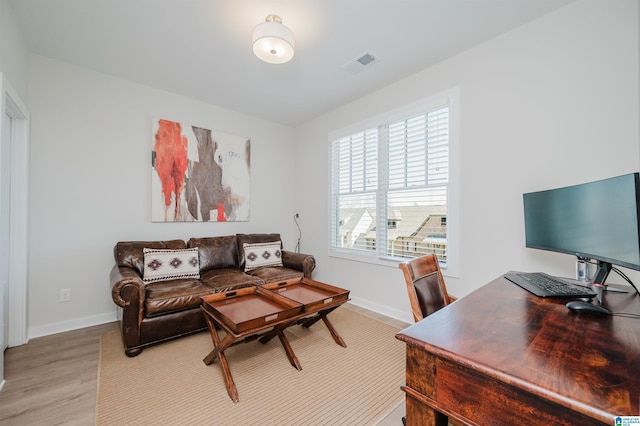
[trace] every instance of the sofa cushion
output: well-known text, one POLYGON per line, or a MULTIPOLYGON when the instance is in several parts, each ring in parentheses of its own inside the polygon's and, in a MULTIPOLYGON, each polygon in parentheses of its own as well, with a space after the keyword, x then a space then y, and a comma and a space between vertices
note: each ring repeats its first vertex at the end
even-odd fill
POLYGON ((251 275, 257 277, 261 279, 266 283, 276 282, 283 281, 296 278, 304 278, 304 273, 298 270, 293 269, 285 267, 263 267, 247 272, 251 275))
POLYGON ((143 248, 162 249, 182 249, 186 248, 186 243, 182 240, 170 240, 168 241, 136 241, 118 242, 114 247, 114 255, 116 263, 119 266, 129 267, 135 269, 141 277, 143 276, 144 262, 143 248))
POLYGON ((200 269, 201 273, 216 268, 238 268, 238 260, 236 240, 235 235, 226 236, 199 238, 191 238, 188 242, 188 247, 193 248, 199 248, 199 253, 200 269))
POLYGON ((244 243, 244 252, 245 264, 244 271, 246 272, 263 267, 279 267, 283 266, 282 261, 281 241, 277 241, 275 242, 248 244, 244 243))
POLYGON ((200 297, 205 295, 215 293, 212 289, 196 279, 177 279, 150 283, 145 286, 145 316, 151 317, 168 313, 199 307, 201 302, 200 297))
POLYGON ((143 248, 144 259, 143 282, 148 283, 174 279, 199 278, 199 265, 198 248, 176 250, 143 248))
POLYGON ((200 280, 205 285, 211 288, 216 293, 254 285, 260 285, 265 283, 265 281, 258 277, 247 274, 236 268, 220 268, 216 269, 212 269, 201 274, 200 280))

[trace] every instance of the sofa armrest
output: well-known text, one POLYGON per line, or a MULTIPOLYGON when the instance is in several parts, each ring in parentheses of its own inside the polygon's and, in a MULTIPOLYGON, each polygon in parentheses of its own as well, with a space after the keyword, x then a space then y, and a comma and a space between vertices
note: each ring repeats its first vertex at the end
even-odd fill
POLYGON ((139 274, 133 268, 127 267, 123 267, 115 265, 112 269, 110 275, 110 282, 112 290, 112 299, 120 307, 125 308, 135 301, 137 305, 142 305, 145 295, 144 288, 144 284, 139 274))
POLYGON ((289 268, 298 270, 303 272, 305 278, 311 278, 312 272, 316 267, 315 258, 311 255, 282 250, 282 256, 283 266, 289 268))
POLYGON ((136 270, 130 267, 115 265, 112 269, 110 275, 110 279, 112 290, 112 299, 122 310, 120 321, 123 342, 125 347, 125 354, 128 356, 135 356, 143 350, 139 347, 141 340, 140 329, 144 315, 145 287, 140 275, 136 270))

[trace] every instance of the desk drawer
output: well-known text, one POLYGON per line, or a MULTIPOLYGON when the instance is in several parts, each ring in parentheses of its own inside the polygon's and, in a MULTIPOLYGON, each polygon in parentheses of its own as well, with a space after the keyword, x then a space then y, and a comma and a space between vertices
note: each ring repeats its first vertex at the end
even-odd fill
POLYGON ((439 358, 437 362, 436 386, 437 390, 436 398, 438 405, 444 409, 458 413, 472 422, 481 425, 506 425, 515 426, 552 425, 556 426, 595 425, 613 424, 613 419, 608 423, 602 423, 571 410, 543 399, 535 395, 482 374, 469 368, 464 367, 439 358))

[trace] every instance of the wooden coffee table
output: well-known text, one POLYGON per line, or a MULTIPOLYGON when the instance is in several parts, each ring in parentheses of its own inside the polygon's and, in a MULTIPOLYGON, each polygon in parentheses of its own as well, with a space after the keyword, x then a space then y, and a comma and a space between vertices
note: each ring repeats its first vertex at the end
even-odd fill
MULTIPOLYGON (((327 317, 328 314, 347 301, 349 296, 349 290, 342 289, 334 286, 306 278, 264 284, 263 288, 270 290, 278 294, 303 305, 303 316, 287 326, 299 324, 307 328, 311 326, 321 319, 324 323, 336 343, 346 348, 347 345, 335 329, 327 317)), ((270 333, 262 337, 260 341, 265 343, 277 334, 283 326, 283 325, 277 327, 270 333)))
POLYGON ((265 343, 277 335, 291 364, 300 371, 302 367, 284 333, 285 329, 296 324, 309 327, 321 318, 329 330, 335 342, 346 348, 346 344, 326 317, 329 313, 348 300, 349 291, 307 279, 296 279, 257 287, 250 287, 232 291, 205 296, 201 297, 201 306, 212 338, 214 349, 202 360, 207 366, 219 359, 220 364, 228 394, 235 403, 239 401, 238 393, 224 351, 235 344, 251 341, 259 338, 261 343, 265 343), (227 334, 221 339, 217 328, 223 329, 227 334))

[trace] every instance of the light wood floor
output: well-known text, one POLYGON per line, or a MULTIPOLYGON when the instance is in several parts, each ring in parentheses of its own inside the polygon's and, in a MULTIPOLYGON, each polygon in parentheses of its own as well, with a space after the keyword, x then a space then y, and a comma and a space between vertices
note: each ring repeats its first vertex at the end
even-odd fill
MULTIPOLYGON (((118 328, 117 322, 105 324, 33 339, 26 345, 10 348, 5 351, 5 384, 0 394, 0 425, 94 425, 98 362, 99 358, 99 336, 105 332, 118 328)), ((346 307, 401 328, 406 328, 407 324, 347 303, 346 307)), ((404 406, 402 405, 379 424, 378 426, 401 425, 401 418, 404 414, 404 406)))
POLYGON ((102 333, 118 328, 117 322, 106 324, 58 334, 32 339, 25 345, 9 348, 5 352, 5 383, 0 395, 0 425, 94 425, 98 362, 99 358, 99 338, 102 333))

